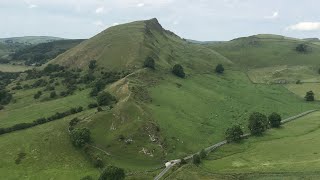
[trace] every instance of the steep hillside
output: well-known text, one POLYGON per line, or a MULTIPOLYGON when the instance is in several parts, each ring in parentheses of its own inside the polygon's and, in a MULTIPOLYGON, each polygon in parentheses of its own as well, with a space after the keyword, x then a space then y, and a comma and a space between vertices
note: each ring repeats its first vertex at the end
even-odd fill
POLYGON ((177 36, 170 32, 163 29, 156 19, 145 21, 138 21, 123 25, 115 26, 108 29, 88 40, 83 42, 78 46, 57 57, 52 63, 56 63, 71 67, 87 68, 89 61, 96 60, 98 65, 110 70, 122 70, 131 71, 140 69, 144 61, 148 56, 152 57, 157 61, 158 67, 165 68, 171 68, 176 62, 184 63, 191 68, 198 66, 206 67, 208 65, 212 67, 208 61, 217 62, 223 62, 227 64, 231 63, 225 58, 214 51, 198 45, 189 44, 177 36))
POLYGON ((320 57, 320 46, 307 40, 303 40, 291 38, 275 35, 257 35, 253 36, 235 39, 231 41, 219 43, 209 44, 208 47, 212 49, 217 51, 237 64, 245 68, 255 68, 275 66, 284 65, 308 65, 312 66, 315 65, 319 65, 318 60, 320 57), (308 48, 307 52, 297 52, 296 47, 300 44, 305 44, 308 48))

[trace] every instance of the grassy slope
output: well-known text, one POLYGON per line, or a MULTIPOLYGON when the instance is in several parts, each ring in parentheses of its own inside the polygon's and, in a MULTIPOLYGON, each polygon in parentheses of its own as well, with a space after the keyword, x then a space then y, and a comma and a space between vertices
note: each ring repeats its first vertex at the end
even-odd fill
POLYGON ((22 72, 27 70, 31 68, 30 67, 21 65, 17 65, 5 64, 0 64, 0 71, 5 72, 22 72))
MULTIPOLYGON (((99 173, 85 157, 81 152, 74 148, 70 142, 67 129, 69 121, 75 116, 71 116, 66 118, 25 130, 3 135, 0 136, 0 148, 1 152, 0 159, 0 173, 2 178, 7 179, 73 179, 77 180, 87 175, 90 175, 96 178, 99 173), (26 153, 26 157, 22 160, 20 164, 15 164, 15 160, 20 152, 26 153)), ((83 112, 82 115, 76 114, 80 117, 91 112, 83 112)))
POLYGON ((258 35, 256 36, 251 36, 249 37, 236 39, 228 42, 221 43, 208 45, 208 47, 212 48, 239 65, 246 68, 265 67, 279 65, 305 65, 309 66, 318 65, 318 60, 320 57, 320 46, 313 43, 309 43, 305 41, 296 39, 279 36, 267 35, 258 35), (302 43, 306 43, 312 48, 312 52, 305 54, 296 52, 295 49, 296 46, 302 43))
POLYGON ((315 94, 315 99, 318 100, 320 99, 320 84, 318 83, 305 83, 301 84, 289 84, 285 85, 286 88, 292 92, 303 98, 306 94, 306 92, 311 91, 313 91, 315 94))
MULTIPOLYGON (((74 107, 83 106, 85 109, 89 103, 94 102, 94 100, 88 97, 89 90, 85 90, 81 92, 78 92, 74 95, 63 98, 47 101, 42 102, 38 100, 34 100, 33 96, 41 89, 31 89, 29 90, 18 90, 14 96, 15 101, 16 99, 16 103, 12 103, 6 106, 5 110, 0 111, 0 127, 7 127, 11 126, 15 124, 22 123, 31 122, 39 118, 46 117, 53 115, 57 112, 63 112, 74 107)), ((42 96, 49 96, 47 94, 42 96)))
POLYGON ((198 150, 223 139, 225 130, 233 123, 240 123, 245 126, 249 114, 254 111, 259 111, 264 113, 279 112, 283 117, 287 117, 309 109, 315 108, 316 104, 308 104, 303 102, 302 98, 300 99, 291 94, 283 87, 279 85, 254 85, 249 81, 244 73, 237 71, 233 71, 227 70, 226 74, 222 76, 212 75, 196 75, 187 79, 183 80, 172 77, 166 77, 166 80, 159 85, 151 89, 151 96, 154 100, 150 106, 155 119, 159 123, 163 133, 169 144, 169 157, 172 158, 182 157, 185 153, 190 153, 198 151, 198 150), (178 89, 177 83, 183 86, 178 89))
POLYGON ((320 144, 317 138, 320 132, 320 123, 318 120, 320 113, 316 112, 307 116, 285 125, 282 129, 273 129, 268 131, 265 136, 256 138, 250 138, 244 141, 240 144, 229 144, 222 147, 209 155, 208 159, 204 161, 202 165, 198 168, 187 166, 170 175, 170 179, 176 179, 186 177, 184 173, 191 174, 187 179, 193 176, 203 176, 209 179, 218 176, 222 176, 222 179, 235 179, 239 178, 250 179, 308 179, 318 179, 320 163, 319 148, 320 144))

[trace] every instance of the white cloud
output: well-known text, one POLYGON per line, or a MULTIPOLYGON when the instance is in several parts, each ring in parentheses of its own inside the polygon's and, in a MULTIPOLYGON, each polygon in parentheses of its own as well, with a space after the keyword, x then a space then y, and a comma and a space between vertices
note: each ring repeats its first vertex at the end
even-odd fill
POLYGON ((38 6, 34 4, 30 4, 29 3, 28 8, 32 9, 33 8, 37 8, 38 6))
POLYGON ((136 5, 138 6, 136 7, 142 7, 146 5, 144 3, 140 3, 136 5))
POLYGON ((102 6, 103 7, 98 7, 95 11, 95 13, 100 14, 104 12, 105 10, 106 9, 102 6))
POLYGON ((300 31, 313 31, 320 30, 320 22, 301 22, 299 23, 298 23, 294 25, 287 27, 287 30, 300 31))
POLYGON ((275 19, 279 17, 279 13, 280 12, 277 11, 273 12, 274 13, 270 16, 265 16, 265 19, 275 19))

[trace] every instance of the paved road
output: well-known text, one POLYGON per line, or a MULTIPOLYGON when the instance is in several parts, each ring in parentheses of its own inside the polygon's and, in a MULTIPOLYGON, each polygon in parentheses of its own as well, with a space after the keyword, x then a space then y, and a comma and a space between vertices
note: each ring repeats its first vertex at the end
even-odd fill
MULTIPOLYGON (((180 160, 172 160, 166 163, 167 164, 168 164, 164 170, 157 176, 153 179, 155 180, 158 180, 162 178, 173 166, 180 163, 180 160)), ((314 112, 319 110, 310 110, 294 116, 288 118, 281 121, 281 124, 284 124, 299 118, 314 112)), ((227 142, 225 139, 224 141, 222 141, 206 148, 205 147, 205 151, 210 152, 228 143, 227 142)), ((200 153, 198 151, 197 153, 190 155, 182 159, 187 160, 192 159, 193 155, 200 153)), ((251 134, 245 134, 241 137, 247 137, 251 136, 251 134)))

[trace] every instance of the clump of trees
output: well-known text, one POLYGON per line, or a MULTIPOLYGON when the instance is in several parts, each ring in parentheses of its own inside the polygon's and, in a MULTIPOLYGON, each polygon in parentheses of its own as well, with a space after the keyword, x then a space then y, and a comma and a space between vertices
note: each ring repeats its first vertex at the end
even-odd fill
POLYGON ((155 62, 153 58, 151 57, 147 57, 144 62, 144 67, 149 68, 154 70, 155 68, 155 62))
POLYGON ((273 113, 268 116, 269 123, 271 127, 276 128, 280 127, 282 118, 281 117, 278 113, 273 112, 273 113))
POLYGON ((176 64, 176 66, 175 64, 172 70, 172 73, 177 76, 181 78, 184 78, 185 77, 185 73, 183 68, 180 64, 176 64))
POLYGON ((240 142, 241 138, 242 140, 242 135, 244 134, 242 128, 241 129, 240 125, 233 125, 233 126, 227 129, 225 133, 226 137, 226 140, 229 142, 240 142))
POLYGON ((251 114, 249 118, 249 123, 248 127, 252 135, 262 135, 262 133, 266 131, 268 127, 268 122, 267 118, 264 114, 257 112, 255 112, 251 114))
POLYGON ((113 166, 107 166, 102 172, 99 178, 99 180, 124 180, 125 178, 125 173, 123 169, 121 168, 120 168, 113 166))
POLYGON ((72 130, 71 129, 70 136, 71 140, 73 145, 78 148, 80 148, 85 147, 83 146, 91 141, 91 133, 89 129, 88 128, 84 128, 78 129, 80 128, 76 128, 72 130))
POLYGON ((199 154, 194 154, 192 158, 192 160, 193 164, 198 165, 201 163, 201 159, 199 154))
POLYGON ((307 53, 309 50, 309 46, 305 44, 298 44, 295 49, 297 52, 302 53, 307 53))
POLYGON ((222 74, 224 71, 225 70, 222 64, 218 64, 216 67, 215 72, 219 74, 222 74))
POLYGON ((308 101, 314 101, 315 100, 313 91, 309 91, 306 93, 305 100, 308 101))
POLYGON ((97 98, 97 101, 99 106, 107 106, 111 104, 112 104, 112 102, 116 101, 116 98, 113 96, 108 92, 103 92, 99 93, 99 94, 97 98))
POLYGON ((8 91, 4 90, 0 90, 0 105, 5 105, 9 104, 12 99, 12 93, 11 95, 8 91))

